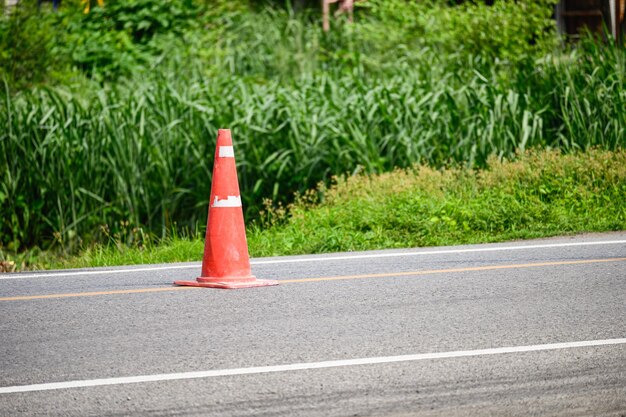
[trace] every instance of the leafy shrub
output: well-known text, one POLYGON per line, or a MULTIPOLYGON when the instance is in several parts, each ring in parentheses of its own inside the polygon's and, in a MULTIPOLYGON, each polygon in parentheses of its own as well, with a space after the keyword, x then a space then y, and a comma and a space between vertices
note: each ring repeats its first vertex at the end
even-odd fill
POLYGON ((555 40, 555 24, 551 17, 556 0, 535 0, 529 1, 497 0, 490 6, 468 2, 456 8, 447 8, 442 11, 441 26, 437 30, 438 42, 442 43, 448 53, 461 48, 467 55, 512 62, 516 62, 530 58, 535 58, 553 49, 556 45, 555 40))
POLYGON ((195 25, 193 18, 197 17, 198 9, 192 0, 109 0, 105 7, 95 9, 90 13, 86 15, 84 21, 90 29, 100 32, 113 30, 127 32, 134 42, 145 44, 158 34, 171 32, 179 34, 186 29, 195 25))
POLYGON ((145 75, 143 82, 104 88, 87 97, 72 94, 61 88, 45 88, 13 95, 0 95, 0 145, 0 190, 7 200, 0 210, 3 221, 0 239, 4 244, 18 240, 24 246, 56 240, 100 239, 100 225, 109 225, 112 234, 122 221, 162 236, 173 227, 196 227, 204 222, 216 128, 231 127, 234 136, 242 191, 248 216, 257 217, 263 197, 287 203, 295 191, 303 192, 334 175, 357 172, 378 173, 423 162, 438 167, 456 163, 483 167, 491 155, 507 157, 531 147, 555 147, 570 150, 599 146, 608 149, 624 148, 626 133, 626 100, 623 73, 626 57, 623 50, 603 46, 580 56, 577 52, 525 69, 519 85, 504 85, 479 73, 456 79, 434 65, 425 73, 419 68, 392 76, 356 76, 350 72, 338 77, 310 75, 290 83, 242 78, 225 71, 208 79, 202 68, 181 69, 166 79, 159 73, 145 75))
POLYGON ((108 0, 104 7, 93 7, 89 13, 76 13, 76 8, 72 11, 68 11, 70 18, 67 25, 68 32, 66 47, 74 63, 88 74, 96 73, 108 78, 114 78, 121 75, 127 76, 149 62, 152 57, 162 50, 160 42, 153 42, 158 35, 169 34, 179 36, 186 30, 196 26, 195 18, 198 13, 198 8, 192 0, 175 1, 171 0, 108 0))
POLYGON ((360 175, 339 178, 333 186, 319 189, 325 198, 319 205, 296 203, 291 206, 291 218, 266 229, 253 228, 248 237, 253 256, 262 256, 456 244, 486 242, 594 231, 621 230, 626 229, 626 154, 624 150, 609 152, 595 149, 587 152, 564 155, 557 151, 525 152, 512 161, 491 159, 485 170, 456 169, 434 170, 424 165, 375 176, 360 175))
POLYGON ((624 72, 626 57, 623 50, 590 42, 581 44, 584 51, 549 55, 550 31, 538 31, 513 20, 528 12, 541 20, 545 11, 504 0, 490 8, 475 3, 451 7, 438 2, 365 1, 354 25, 340 24, 328 34, 322 32, 317 17, 303 13, 296 18, 285 9, 254 12, 232 2, 159 2, 155 0, 111 1, 85 15, 75 0, 59 13, 43 15, 66 30, 42 58, 54 68, 56 57, 68 57, 92 77, 105 80, 94 89, 63 86, 27 89, 14 94, 0 88, 0 244, 17 249, 58 243, 74 249, 84 242, 102 241, 126 228, 164 236, 174 228, 198 228, 204 221, 216 128, 231 127, 235 138, 242 192, 248 217, 257 217, 264 197, 286 205, 294 192, 302 192, 335 175, 358 172, 377 173, 424 162, 436 167, 458 164, 483 167, 490 156, 507 157, 530 147, 557 147, 568 151, 596 146, 611 149, 623 148, 626 122, 624 72), (501 13, 507 28, 502 39, 490 35, 489 20, 481 12, 492 18, 501 13), (152 16, 134 14, 138 4, 152 16))
MULTIPOLYGON (((468 1, 452 8, 446 1, 370 0, 361 4, 363 24, 356 25, 357 42, 363 42, 377 54, 387 55, 385 60, 373 60, 380 63, 388 62, 393 66, 408 59, 407 64, 416 64, 411 59, 416 50, 427 49, 437 51, 448 65, 450 70, 461 71, 466 67, 468 61, 484 62, 483 68, 492 69, 494 62, 513 64, 535 59, 554 49, 557 43, 555 22, 551 18, 556 0, 533 0, 529 1, 495 0, 491 6, 479 1, 468 1)), ((516 71, 516 65, 507 65, 506 71, 516 71)))
POLYGON ((0 79, 5 78, 14 89, 26 88, 55 78, 55 73, 67 63, 66 57, 59 53, 58 41, 63 31, 57 24, 57 16, 45 10, 38 9, 36 0, 23 0, 8 14, 0 13, 0 79))

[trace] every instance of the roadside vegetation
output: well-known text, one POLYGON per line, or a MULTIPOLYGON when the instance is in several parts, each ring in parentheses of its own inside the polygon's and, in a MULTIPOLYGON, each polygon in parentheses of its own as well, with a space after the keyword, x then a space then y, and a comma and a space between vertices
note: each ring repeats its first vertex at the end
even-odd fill
POLYGON ((252 254, 261 255, 456 243, 539 236, 579 231, 624 229, 624 179, 614 172, 626 140, 626 55, 624 49, 587 37, 575 46, 562 43, 555 34, 551 0, 496 1, 493 6, 469 2, 459 6, 440 1, 368 0, 357 11, 355 25, 335 20, 332 32, 323 33, 315 9, 296 14, 281 4, 238 1, 111 0, 85 14, 77 1, 64 1, 59 13, 37 8, 34 0, 23 0, 20 7, 0 20, 0 260, 12 260, 18 268, 50 266, 83 252, 84 256, 70 265, 128 263, 198 259, 208 203, 216 130, 222 126, 232 129, 252 254), (546 204, 556 210, 540 217, 531 194, 544 204, 555 186, 544 178, 514 181, 491 197, 479 191, 489 175, 517 165, 561 160, 578 174, 558 171, 559 161, 546 168, 556 178, 570 178, 577 193, 590 186, 584 209, 564 215, 557 207, 572 207, 575 198, 565 194, 546 204), (366 195, 367 187, 397 181, 407 185, 406 200, 388 194, 377 207, 366 195), (614 173, 601 183, 588 183, 585 165, 601 158, 614 173), (490 214, 498 194, 508 210, 527 204, 530 215, 509 211, 493 224, 480 216, 490 214), (427 177, 449 191, 429 196, 418 187, 427 177), (508 164, 526 150, 548 148, 561 152, 534 153, 508 164), (344 205, 334 197, 349 190, 352 197, 344 205), (397 222, 382 215, 385 210, 398 213, 397 222))
MULTIPOLYGON (((424 165, 377 175, 359 175, 336 178, 331 186, 322 185, 300 197, 287 208, 271 208, 261 212, 261 222, 247 228, 251 256, 264 256, 460 244, 534 238, 577 233, 626 230, 626 150, 613 152, 593 149, 564 155, 557 151, 528 151, 511 161, 491 159, 485 169, 458 168, 437 170, 424 165)), ((203 249, 202 236, 173 236, 162 243, 131 247, 113 241, 109 244, 93 247, 75 258, 50 264, 59 267, 77 267, 184 261, 197 261, 203 249)))

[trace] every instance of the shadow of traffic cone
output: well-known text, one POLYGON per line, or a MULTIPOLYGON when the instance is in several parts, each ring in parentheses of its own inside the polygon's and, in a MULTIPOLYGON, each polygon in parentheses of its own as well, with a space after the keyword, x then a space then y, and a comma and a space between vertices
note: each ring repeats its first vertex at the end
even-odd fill
POLYGON ((256 279, 251 273, 248 249, 246 238, 242 207, 230 130, 226 129, 219 129, 215 155, 204 252, 201 275, 196 281, 174 281, 175 285, 230 289, 265 286, 278 285, 278 281, 262 280, 256 279))

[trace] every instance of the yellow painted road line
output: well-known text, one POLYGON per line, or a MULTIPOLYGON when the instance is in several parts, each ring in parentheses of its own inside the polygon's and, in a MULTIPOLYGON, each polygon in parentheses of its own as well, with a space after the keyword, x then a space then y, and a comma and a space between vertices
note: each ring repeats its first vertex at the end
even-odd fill
POLYGON ((492 265, 476 267, 471 267, 431 270, 401 272, 357 275, 313 278, 294 279, 290 280, 280 280, 280 283, 322 282, 323 281, 348 280, 354 279, 377 278, 390 277, 413 276, 447 273, 453 273, 479 271, 487 271, 505 269, 516 269, 553 266, 572 265, 600 263, 626 261, 626 258, 610 258, 606 259, 597 259, 587 260, 565 261, 518 264, 500 265, 492 265))
MULTIPOLYGON (((454 273, 514 269, 519 269, 543 267, 620 262, 626 261, 626 257, 621 258, 594 259, 586 260, 563 261, 532 263, 519 264, 491 265, 485 266, 428 270, 369 274, 323 277, 280 280, 280 284, 333 281, 391 277, 416 276, 450 273, 454 273)), ((109 295, 143 293, 172 291, 195 290, 202 288, 200 287, 164 287, 105 291, 74 293, 21 296, 7 297, 0 297, 0 301, 12 301, 61 298, 82 297, 109 295)))
POLYGON ((121 290, 99 291, 93 292, 71 293, 52 294, 40 295, 24 296, 4 297, 0 298, 0 301, 17 301, 24 300, 47 299, 81 297, 85 297, 105 295, 127 294, 156 292, 173 291, 180 291, 184 290, 195 289, 194 287, 159 287, 155 288, 147 288, 137 289, 121 290))

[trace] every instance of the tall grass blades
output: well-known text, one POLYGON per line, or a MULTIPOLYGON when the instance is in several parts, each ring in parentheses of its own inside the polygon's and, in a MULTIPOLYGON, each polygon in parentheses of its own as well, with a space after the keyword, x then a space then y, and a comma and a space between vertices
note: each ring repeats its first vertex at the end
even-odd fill
POLYGON ((56 241, 70 247, 83 241, 103 240, 122 225, 164 235, 171 229, 192 228, 204 222, 211 177, 213 149, 217 127, 229 127, 233 131, 241 185, 248 217, 257 215, 263 197, 285 202, 297 191, 303 191, 334 175, 358 171, 380 172, 424 162, 437 167, 454 162, 481 167, 490 155, 511 156, 521 149, 537 146, 575 149, 597 146, 612 149, 625 146, 626 100, 624 81, 625 51, 588 45, 585 50, 523 69, 518 81, 500 83, 497 76, 470 69, 464 78, 437 69, 434 58, 431 71, 407 69, 392 76, 374 76, 310 74, 291 82, 253 80, 226 73, 209 76, 202 70, 188 68, 175 76, 156 73, 126 87, 121 83, 90 94, 74 94, 62 88, 42 88, 11 95, 6 88, 0 100, 0 192, 1 244, 12 250, 56 241))
MULTIPOLYGON (((142 22, 124 3, 86 15, 79 10, 31 15, 54 25, 70 22, 55 41, 50 79, 61 79, 67 87, 42 87, 11 94, 6 87, 0 94, 0 245, 12 251, 57 242, 70 251, 82 242, 102 241, 117 234, 132 243, 151 235, 164 236, 171 231, 194 230, 205 222, 216 128, 232 128, 247 218, 255 218, 265 197, 281 203, 335 175, 358 172, 382 172, 415 164, 483 166, 491 155, 509 156, 529 147, 559 147, 567 150, 597 146, 612 149, 623 146, 625 121, 624 51, 587 42, 576 52, 540 60, 556 41, 549 17, 551 0, 497 1, 492 8, 472 2, 454 8, 439 2, 407 2, 403 0, 372 0, 362 4, 355 26, 333 21, 333 31, 325 34, 309 14, 295 16, 282 9, 255 11, 236 1, 186 2, 178 14, 166 11, 181 5, 140 0, 158 6, 154 16, 167 16, 170 23, 147 19, 152 29, 144 35, 142 22), (80 72, 93 76, 96 81, 78 77, 78 88, 72 84, 80 72), (492 23, 497 22, 499 36, 492 36, 492 23), (63 73, 71 60, 74 70, 63 73), (132 17, 130 27, 120 24, 132 17)), ((14 32, 13 19, 0 19, 0 40, 11 39, 1 34, 14 32)), ((13 88, 18 75, 11 71, 6 86, 13 88)), ((31 77, 30 83, 49 78, 31 77)))

